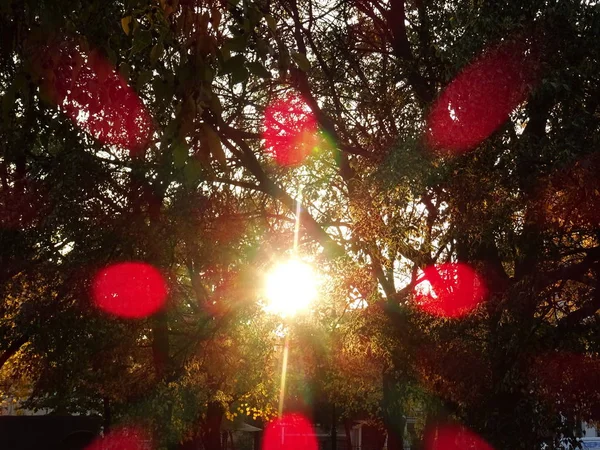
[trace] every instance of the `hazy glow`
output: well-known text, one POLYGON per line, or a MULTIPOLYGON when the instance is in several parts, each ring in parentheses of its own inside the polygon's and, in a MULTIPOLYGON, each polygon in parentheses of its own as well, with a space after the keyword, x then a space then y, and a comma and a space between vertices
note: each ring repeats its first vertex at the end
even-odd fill
POLYGON ((296 259, 291 259, 274 267, 267 277, 265 287, 265 293, 268 303, 265 309, 269 312, 279 315, 283 317, 293 316, 299 311, 306 309, 311 302, 317 296, 317 278, 312 268, 307 264, 296 259))
POLYGON ((458 425, 445 425, 436 429, 432 429, 426 436, 425 443, 425 450, 493 450, 493 448, 485 441, 474 433, 462 426, 458 425))
POLYGON ((90 445, 84 448, 86 450, 150 450, 153 448, 150 435, 143 429, 136 427, 128 427, 126 428, 122 428, 109 432, 106 436, 98 438, 90 445))

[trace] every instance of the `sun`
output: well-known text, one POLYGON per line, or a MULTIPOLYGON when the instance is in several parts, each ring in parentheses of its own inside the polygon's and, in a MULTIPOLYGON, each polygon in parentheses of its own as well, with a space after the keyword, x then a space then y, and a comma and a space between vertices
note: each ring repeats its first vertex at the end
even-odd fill
POLYGON ((317 277, 311 266, 303 262, 296 259, 291 259, 275 266, 267 276, 265 282, 265 295, 268 303, 264 309, 269 312, 284 317, 290 317, 307 308, 317 295, 317 277))

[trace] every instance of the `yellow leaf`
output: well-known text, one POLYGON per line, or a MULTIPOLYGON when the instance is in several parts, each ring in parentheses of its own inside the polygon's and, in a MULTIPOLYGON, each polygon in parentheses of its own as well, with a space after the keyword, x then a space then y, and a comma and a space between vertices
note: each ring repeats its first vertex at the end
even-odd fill
POLYGON ((130 16, 126 16, 121 19, 121 24, 124 31, 127 35, 129 35, 131 31, 130 26, 132 21, 132 17, 130 16))

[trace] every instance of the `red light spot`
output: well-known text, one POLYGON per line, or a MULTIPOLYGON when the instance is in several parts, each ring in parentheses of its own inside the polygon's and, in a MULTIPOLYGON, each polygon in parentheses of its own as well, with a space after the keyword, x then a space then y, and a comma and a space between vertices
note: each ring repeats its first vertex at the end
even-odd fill
POLYGON ((288 95, 287 97, 277 100, 267 107, 263 123, 264 130, 263 135, 266 150, 273 156, 278 164, 285 166, 294 166, 302 163, 318 143, 318 138, 317 134, 318 126, 314 115, 304 100, 296 95, 288 95))
POLYGON ((290 413, 276 419, 269 423, 265 431, 262 448, 262 450, 318 450, 318 445, 317 440, 312 426, 309 420, 308 420, 301 415, 296 413, 290 413))
POLYGON ((539 65, 537 55, 528 47, 528 40, 522 37, 517 40, 509 40, 488 51, 462 71, 445 89, 433 105, 427 120, 428 126, 426 137, 428 143, 434 150, 450 152, 461 152, 471 149, 487 138, 508 119, 509 114, 526 99, 537 77, 539 65))
POLYGON ((129 427, 127 428, 123 428, 110 432, 106 436, 96 439, 92 444, 85 448, 85 450, 151 450, 151 437, 143 430, 136 427, 129 427))
POLYGON ((474 433, 464 427, 457 425, 446 425, 430 431, 425 438, 425 450, 493 450, 493 447, 474 433))
POLYGON ((86 52, 72 42, 63 42, 59 45, 50 46, 42 57, 42 91, 68 115, 74 123, 103 143, 116 145, 129 150, 133 154, 143 151, 152 134, 152 119, 141 101, 135 92, 107 60, 96 51, 86 52))
POLYGON ((126 262, 112 265, 102 270, 96 275, 93 285, 93 298, 97 307, 111 314, 127 318, 139 318, 148 316, 158 311, 163 305, 167 295, 167 286, 159 271, 147 264, 135 262, 126 262))
POLYGON ((485 299, 486 289, 483 282, 474 270, 466 265, 455 263, 449 263, 427 267, 415 285, 413 292, 416 304, 427 313, 443 317, 456 318, 466 315, 485 299))

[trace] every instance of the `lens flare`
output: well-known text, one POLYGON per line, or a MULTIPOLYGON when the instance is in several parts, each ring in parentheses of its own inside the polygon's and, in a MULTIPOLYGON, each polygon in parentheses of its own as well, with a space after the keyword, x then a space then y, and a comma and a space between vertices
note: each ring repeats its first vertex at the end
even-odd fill
POLYGON ((303 416, 297 413, 288 413, 274 420, 267 425, 264 435, 262 450, 318 450, 318 445, 315 433, 310 421, 303 416))
POLYGON ((484 440, 466 428, 459 425, 445 425, 434 429, 427 433, 425 440, 425 450, 493 450, 493 447, 484 440))
POLYGON ((427 120, 426 142, 436 151, 458 153, 471 149, 487 138, 508 119, 510 113, 526 99, 538 77, 539 63, 537 52, 530 43, 531 39, 521 38, 509 40, 487 51, 479 58, 462 71, 445 89, 432 107, 427 120))
POLYGON ((318 128, 316 118, 304 100, 296 95, 289 95, 275 101, 266 108, 263 124, 263 137, 266 151, 272 155, 277 163, 283 166, 295 166, 300 165, 319 143, 318 128))
POLYGON ((414 288, 413 292, 416 305, 425 312, 437 316, 451 318, 460 318, 472 311, 476 306, 484 300, 487 292, 484 284, 478 274, 467 265, 458 263, 449 263, 436 265, 425 268, 414 288))
POLYGON ((112 265, 102 270, 97 274, 93 283, 92 294, 95 305, 104 311, 123 318, 139 318, 146 317, 158 311, 164 304, 167 294, 167 286, 160 272, 148 264, 137 262, 127 262, 112 265))
POLYGON ((130 151, 132 155, 140 153, 147 145, 153 130, 153 123, 150 115, 135 92, 109 62, 96 51, 84 51, 81 47, 70 41, 65 41, 57 45, 49 45, 42 56, 40 65, 41 91, 48 99, 66 113, 75 124, 103 143, 119 146, 130 151))
POLYGON ((118 429, 107 434, 106 436, 96 439, 92 444, 85 448, 85 450, 152 450, 151 439, 148 433, 137 427, 127 427, 118 429))
POLYGON ((265 293, 268 303, 265 309, 269 312, 280 315, 283 317, 295 315, 298 312, 307 308, 317 294, 317 279, 312 267, 305 263, 296 259, 290 259, 290 260, 275 266, 266 278, 265 293))

